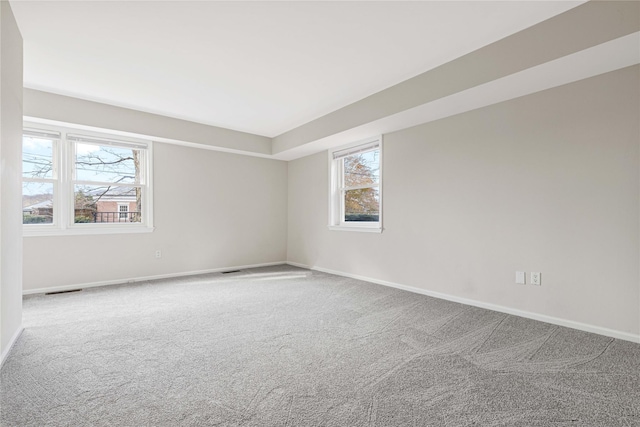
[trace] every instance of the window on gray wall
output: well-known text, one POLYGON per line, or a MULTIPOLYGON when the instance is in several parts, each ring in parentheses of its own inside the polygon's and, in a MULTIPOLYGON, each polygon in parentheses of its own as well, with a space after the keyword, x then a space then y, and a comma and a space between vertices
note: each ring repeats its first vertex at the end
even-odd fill
POLYGON ((334 149, 329 151, 330 172, 329 228, 337 230, 381 232, 382 228, 382 144, 381 137, 377 137, 334 149))
POLYGON ((25 235, 64 234, 93 234, 121 232, 141 232, 152 231, 151 168, 152 142, 74 129, 48 126, 41 128, 37 126, 24 129, 23 142, 23 222, 25 235))

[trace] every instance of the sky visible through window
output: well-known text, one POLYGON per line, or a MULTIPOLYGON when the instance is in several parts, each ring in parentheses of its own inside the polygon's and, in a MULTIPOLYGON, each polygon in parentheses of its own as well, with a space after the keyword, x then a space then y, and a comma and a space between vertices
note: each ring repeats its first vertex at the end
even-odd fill
POLYGON ((362 185, 377 184, 379 183, 379 150, 376 150, 360 154, 349 156, 345 158, 345 187, 353 187, 362 185))
MULTIPOLYGON (((136 173, 136 161, 135 156, 139 155, 138 150, 126 148, 102 146, 90 144, 78 143, 76 147, 76 181, 90 181, 108 183, 119 185, 135 184, 139 183, 136 173)), ((23 136, 23 159, 22 166, 24 178, 54 179, 53 146, 53 140, 29 136, 23 136)), ((23 195, 51 194, 53 187, 50 183, 40 182, 25 182, 23 186, 23 195)))
POLYGON ((23 177, 28 178, 53 178, 53 143, 51 140, 25 136, 23 138, 23 177))
POLYGON ((81 143, 76 144, 76 156, 75 161, 77 181, 94 181, 117 184, 134 184, 139 182, 136 172, 136 164, 139 154, 138 150, 128 148, 112 147, 81 143))
MULTIPOLYGON (((23 178, 36 179, 32 181, 23 181, 22 187, 23 197, 23 209, 32 206, 37 207, 48 214, 40 217, 39 222, 47 223, 51 223, 53 219, 52 211, 53 209, 54 189, 54 185, 52 181, 55 177, 54 164, 53 160, 54 156, 54 145, 53 141, 49 139, 30 136, 23 136, 23 157, 22 170, 23 178)), ((33 210, 32 208, 23 213, 23 222, 24 220, 24 214, 31 214, 33 210)))

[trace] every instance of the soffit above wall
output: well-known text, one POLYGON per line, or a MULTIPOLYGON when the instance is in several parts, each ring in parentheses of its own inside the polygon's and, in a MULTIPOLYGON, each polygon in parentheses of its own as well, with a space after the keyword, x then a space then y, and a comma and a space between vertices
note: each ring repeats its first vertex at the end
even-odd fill
POLYGON ((640 2, 596 2, 592 1, 415 77, 285 133, 273 139, 273 154, 278 158, 288 160, 316 151, 371 135, 387 133, 514 98, 640 63, 640 2))
POLYGON ((284 160, 290 160, 373 135, 387 133, 460 113, 640 63, 640 2, 590 2, 496 42, 318 118, 273 138, 269 138, 157 115, 31 90, 25 90, 25 116, 72 123, 80 115, 84 125, 127 132, 135 136, 149 135, 160 141, 284 160))
POLYGON ((208 125, 273 137, 545 20, 579 5, 584 1, 488 1, 348 2, 92 1, 13 1, 12 5, 25 42, 25 87, 208 125))

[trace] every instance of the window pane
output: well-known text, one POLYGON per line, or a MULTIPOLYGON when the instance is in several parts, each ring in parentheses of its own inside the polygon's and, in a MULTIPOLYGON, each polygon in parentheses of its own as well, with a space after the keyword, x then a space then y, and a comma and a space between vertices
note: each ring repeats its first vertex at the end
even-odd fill
POLYGON ((23 182, 23 189, 22 193, 23 201, 23 224, 49 224, 53 222, 53 214, 54 204, 53 187, 53 183, 27 182, 23 182))
POLYGON ((53 178, 53 140, 29 136, 23 136, 22 156, 23 158, 23 177, 32 178, 53 178))
POLYGON ((141 188, 130 186, 98 186, 74 185, 74 194, 75 205, 74 220, 75 223, 111 223, 115 222, 124 223, 130 223, 141 222, 141 188))
POLYGON ((349 190, 345 191, 345 216, 344 221, 363 222, 375 222, 379 221, 379 210, 380 205, 378 188, 364 188, 366 189, 349 190))
POLYGON ((344 158, 344 183, 345 187, 354 187, 375 184, 379 183, 379 175, 380 167, 379 157, 380 151, 378 150, 368 152, 349 156, 344 158))
POLYGON ((125 205, 120 204, 118 207, 119 213, 119 219, 126 219, 129 211, 129 206, 125 204, 125 205))
POLYGON ((96 145, 81 143, 76 143, 76 153, 75 164, 76 180, 83 181, 96 181, 123 184, 136 184, 140 183, 140 150, 126 148, 96 145))

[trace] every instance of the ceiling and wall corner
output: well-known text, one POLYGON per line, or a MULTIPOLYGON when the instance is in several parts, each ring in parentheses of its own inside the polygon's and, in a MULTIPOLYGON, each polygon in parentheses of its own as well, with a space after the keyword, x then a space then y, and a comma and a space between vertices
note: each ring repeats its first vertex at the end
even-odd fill
POLYGON ((164 1, 125 2, 117 1, 25 1, 13 0, 12 4, 25 41, 25 87, 255 134, 273 137, 520 31, 579 5, 584 1, 526 2, 461 1, 409 2, 282 2, 206 1, 202 2, 164 1))
POLYGON ((497 103, 640 63, 640 2, 589 2, 545 21, 352 104, 276 137, 273 141, 273 152, 278 158, 292 159, 373 134, 384 134, 497 103))
POLYGON ((67 107, 88 126, 150 136, 163 141, 286 160, 291 160, 374 134, 387 133, 640 63, 639 2, 618 2, 355 2, 295 3, 196 2, 153 2, 153 13, 148 13, 151 2, 14 2, 18 21, 25 36, 26 117, 62 121, 67 107))

